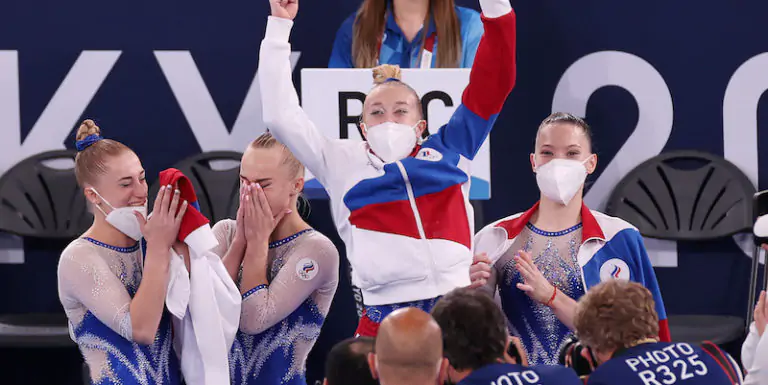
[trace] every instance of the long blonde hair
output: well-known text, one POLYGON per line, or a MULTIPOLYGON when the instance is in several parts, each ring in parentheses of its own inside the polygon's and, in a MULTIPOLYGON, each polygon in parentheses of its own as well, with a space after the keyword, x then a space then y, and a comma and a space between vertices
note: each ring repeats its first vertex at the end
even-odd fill
MULTIPOLYGON (((364 0, 356 15, 353 30, 352 57, 356 68, 370 68, 377 65, 379 42, 382 37, 386 21, 387 5, 388 0, 364 0)), ((437 35, 437 44, 436 67, 443 68, 454 68, 459 66, 462 49, 461 31, 453 0, 428 0, 430 10, 427 14, 423 24, 425 29, 430 25, 431 18, 434 17, 437 35)), ((423 36, 419 53, 423 50, 427 36, 423 36)))

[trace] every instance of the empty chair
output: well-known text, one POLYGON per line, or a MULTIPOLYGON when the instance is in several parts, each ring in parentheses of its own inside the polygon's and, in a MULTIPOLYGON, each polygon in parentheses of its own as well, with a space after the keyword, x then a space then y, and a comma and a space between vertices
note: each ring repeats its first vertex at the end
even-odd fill
MULTIPOLYGON (((612 193, 605 213, 623 218, 638 228, 644 237, 672 240, 699 241, 729 237, 735 234, 750 232, 754 221, 753 202, 755 188, 743 172, 734 165, 721 157, 697 151, 676 151, 659 155, 642 163, 623 178, 612 193)), ((743 336, 746 325, 746 318, 716 315, 669 315, 670 332, 674 341, 697 343, 707 340, 724 345, 743 336)))
POLYGON ((85 199, 77 184, 74 172, 74 158, 77 152, 66 150, 58 150, 38 154, 23 160, 7 171, 0 179, 0 230, 25 237, 31 237, 47 239, 72 239, 83 233, 92 224, 92 215, 88 212, 85 199))
MULTIPOLYGON (((74 159, 76 152, 68 150, 58 150, 38 154, 23 160, 7 171, 0 179, 0 231, 38 240, 66 240, 76 238, 88 228, 92 221, 92 215, 88 212, 85 199, 77 184, 74 172, 74 159)), ((57 313, 0 315, 0 346, 14 347, 57 346, 75 346, 70 338, 65 313, 57 313)))

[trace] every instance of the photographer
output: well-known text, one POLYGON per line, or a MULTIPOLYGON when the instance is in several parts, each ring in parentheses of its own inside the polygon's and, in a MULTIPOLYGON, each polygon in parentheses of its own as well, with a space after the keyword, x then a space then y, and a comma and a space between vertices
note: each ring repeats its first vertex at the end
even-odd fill
POLYGON ((587 385, 648 385, 675 384, 683 381, 687 385, 731 385, 743 383, 741 371, 731 357, 713 344, 706 342, 699 347, 684 343, 658 342, 658 319, 653 298, 649 290, 637 283, 624 280, 611 280, 593 287, 579 300, 574 321, 577 334, 596 361, 597 366, 587 381, 587 385))
POLYGON ((459 288, 450 292, 438 301, 432 312, 432 316, 440 326, 443 335, 444 355, 449 361, 444 378, 448 384, 472 385, 477 384, 504 384, 575 385, 581 383, 573 371, 563 367, 542 365, 529 367, 525 366, 525 353, 508 335, 503 314, 492 298, 484 292, 467 288, 459 288), (512 359, 511 356, 519 356, 520 360, 512 359))

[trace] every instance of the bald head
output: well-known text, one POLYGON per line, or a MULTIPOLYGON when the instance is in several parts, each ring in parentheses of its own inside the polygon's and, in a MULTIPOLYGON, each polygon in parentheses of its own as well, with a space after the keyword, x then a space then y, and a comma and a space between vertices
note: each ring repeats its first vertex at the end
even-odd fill
POLYGON ((435 384, 438 380, 443 357, 443 349, 442 334, 439 326, 429 314, 417 308, 405 308, 394 311, 383 320, 379 328, 375 344, 375 358, 378 374, 382 384, 435 384))

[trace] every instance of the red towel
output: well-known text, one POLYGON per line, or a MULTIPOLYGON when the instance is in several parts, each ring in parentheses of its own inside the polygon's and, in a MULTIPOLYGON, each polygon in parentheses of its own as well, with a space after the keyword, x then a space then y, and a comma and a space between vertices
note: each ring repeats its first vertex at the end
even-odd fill
POLYGON ((184 242, 189 234, 200 228, 209 224, 209 220, 199 211, 199 206, 193 185, 189 179, 180 171, 174 168, 169 168, 159 173, 159 180, 162 186, 174 185, 176 182, 180 191, 180 198, 179 202, 188 201, 188 207, 182 219, 178 236, 179 241, 184 242))

